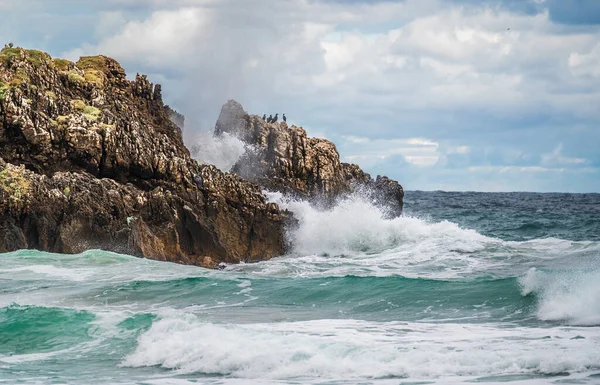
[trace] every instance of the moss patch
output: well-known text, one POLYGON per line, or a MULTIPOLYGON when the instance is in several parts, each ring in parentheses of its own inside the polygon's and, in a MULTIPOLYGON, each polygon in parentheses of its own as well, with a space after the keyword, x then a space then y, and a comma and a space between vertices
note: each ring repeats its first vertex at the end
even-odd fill
POLYGON ((11 48, 5 47, 7 48, 3 48, 0 52, 0 63, 4 64, 6 66, 10 66, 11 63, 14 58, 20 56, 20 49, 18 48, 11 48))
POLYGON ((79 99, 75 99, 70 101, 72 107, 78 111, 83 112, 87 105, 86 105, 84 101, 79 99))
POLYGON ((88 120, 92 121, 96 121, 100 115, 101 114, 101 110, 95 107, 91 106, 86 106, 83 110, 84 115, 88 120))
POLYGON ((27 195, 31 187, 31 182, 24 177, 24 167, 23 166, 13 169, 5 168, 0 171, 0 189, 6 192, 9 196, 8 205, 15 207, 22 207, 22 205, 26 203, 27 195))
POLYGON ((69 60, 58 58, 56 58, 52 60, 57 70, 65 72, 69 69, 71 63, 69 60))
POLYGON ((57 116, 56 120, 58 124, 63 124, 67 123, 70 118, 70 116, 58 115, 60 116, 57 116))
MULTIPOLYGON (((87 105, 83 100, 75 99, 77 100, 71 100, 71 106, 76 110, 83 113, 86 118, 90 121, 96 121, 102 113, 101 110, 95 107, 87 105)), ((61 120, 61 115, 57 119, 58 123, 63 123, 61 120)))
POLYGON ((70 83, 75 84, 79 84, 84 82, 85 80, 85 78, 79 74, 76 70, 72 70, 68 72, 68 79, 70 83))
POLYGON ((6 97, 9 91, 9 86, 2 82, 0 82, 0 100, 5 100, 6 97))
POLYGON ((41 66, 46 60, 46 56, 48 55, 41 51, 37 50, 27 50, 27 60, 32 64, 37 67, 41 66))
POLYGON ((85 70, 85 74, 84 77, 87 82, 95 84, 98 86, 102 86, 104 82, 104 73, 98 70, 85 70))
POLYGON ((76 63, 78 67, 84 70, 95 70, 104 73, 106 65, 106 60, 104 56, 87 56, 85 57, 81 57, 79 61, 76 63))

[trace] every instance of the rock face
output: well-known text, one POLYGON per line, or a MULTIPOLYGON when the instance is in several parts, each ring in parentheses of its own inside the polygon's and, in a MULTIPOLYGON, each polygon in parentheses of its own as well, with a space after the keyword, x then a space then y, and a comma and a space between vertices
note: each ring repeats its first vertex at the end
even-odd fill
POLYGON ((208 266, 221 262, 256 261, 283 254, 285 250, 284 226, 291 216, 265 199, 259 187, 230 174, 225 174, 211 166, 200 166, 192 159, 181 138, 181 130, 172 120, 182 125, 184 119, 163 104, 160 85, 153 86, 144 75, 137 75, 135 81, 127 81, 125 72, 117 62, 105 56, 85 57, 75 63, 51 57, 39 51, 5 47, 0 54, 0 252, 29 248, 65 253, 77 253, 93 247, 161 260, 208 266))
POLYGON ((285 122, 277 123, 267 123, 260 116, 247 114, 241 105, 231 99, 222 108, 215 130, 216 135, 228 133, 237 137, 254 147, 256 151, 248 152, 234 167, 234 171, 243 178, 255 182, 268 189, 314 200, 326 205, 331 204, 339 197, 353 191, 360 190, 376 201, 385 211, 388 217, 396 217, 402 213, 404 191, 401 185, 386 177, 379 176, 374 180, 356 165, 339 162, 339 154, 334 144, 328 140, 317 138, 309 138, 303 128, 294 126, 289 127, 285 122))

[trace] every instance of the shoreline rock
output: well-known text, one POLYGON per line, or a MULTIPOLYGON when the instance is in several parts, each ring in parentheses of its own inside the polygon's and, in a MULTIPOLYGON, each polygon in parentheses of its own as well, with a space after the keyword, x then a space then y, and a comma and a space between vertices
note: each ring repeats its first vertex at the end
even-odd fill
POLYGON ((160 86, 151 84, 144 75, 137 75, 135 81, 127 81, 125 72, 117 62, 105 56, 83 57, 76 63, 52 58, 44 52, 8 47, 0 52, 0 211, 0 253, 28 248, 61 253, 79 253, 92 247, 160 260, 214 267, 220 262, 258 261, 285 254, 285 225, 292 220, 291 214, 266 201, 260 187, 231 174, 223 173, 213 166, 200 165, 191 158, 181 136, 183 118, 163 104, 160 86))
POLYGON ((331 206, 337 199, 355 191, 359 191, 367 196, 383 209, 389 219, 402 214, 404 192, 402 186, 397 182, 384 176, 377 176, 374 180, 357 165, 340 162, 340 157, 335 144, 325 139, 308 137, 303 127, 289 126, 285 122, 277 123, 267 123, 259 115, 249 115, 237 101, 229 100, 222 108, 215 129, 215 135, 226 133, 235 136, 256 150, 247 152, 232 169, 242 178, 256 183, 269 190, 293 195, 310 200, 319 205, 331 206))

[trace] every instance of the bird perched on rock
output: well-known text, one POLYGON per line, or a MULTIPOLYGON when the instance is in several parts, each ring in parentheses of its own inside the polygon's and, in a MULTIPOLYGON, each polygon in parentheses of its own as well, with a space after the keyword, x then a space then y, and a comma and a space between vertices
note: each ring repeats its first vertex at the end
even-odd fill
POLYGON ((262 118, 264 122, 265 120, 266 122, 266 114, 264 114, 262 118))
POLYGON ((284 122, 287 122, 287 119, 285 114, 284 112, 282 118, 284 122))
POLYGON ((275 117, 273 119, 273 123, 277 122, 278 120, 278 113, 276 113, 275 117))
POLYGON ((269 118, 267 119, 267 123, 271 123, 273 122, 273 118, 272 115, 269 115, 269 118))

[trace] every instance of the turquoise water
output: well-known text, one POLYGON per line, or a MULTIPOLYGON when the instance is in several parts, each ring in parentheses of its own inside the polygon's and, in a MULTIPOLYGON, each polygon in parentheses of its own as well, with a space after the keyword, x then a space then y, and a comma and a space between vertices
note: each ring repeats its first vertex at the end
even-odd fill
POLYGON ((25 250, 0 256, 0 384, 187 384, 191 383, 236 384, 274 383, 279 384, 398 384, 423 383, 600 384, 600 194, 497 194, 408 192, 406 198, 406 215, 390 221, 368 202, 354 196, 327 212, 318 212, 304 202, 287 201, 275 193, 270 197, 296 213, 301 225, 287 234, 294 247, 289 255, 263 263, 229 266, 223 272, 158 262, 95 250, 79 255, 59 255, 25 250))

